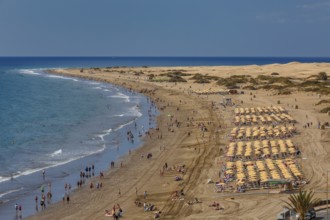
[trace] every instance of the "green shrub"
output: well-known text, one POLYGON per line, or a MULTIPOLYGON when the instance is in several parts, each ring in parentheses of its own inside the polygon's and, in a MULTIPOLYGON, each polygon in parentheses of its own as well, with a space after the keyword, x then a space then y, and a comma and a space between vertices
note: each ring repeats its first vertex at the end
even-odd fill
POLYGON ((258 75, 257 78, 259 80, 269 81, 269 80, 273 78, 270 76, 262 75, 258 75))
POLYGON ((321 80, 326 81, 327 79, 327 73, 325 72, 319 72, 318 74, 318 78, 321 80))
POLYGON ((250 78, 249 82, 254 85, 258 85, 258 83, 256 79, 254 78, 250 78))
POLYGON ((307 81, 309 79, 318 79, 318 75, 313 75, 306 77, 307 81))
POLYGON ((170 77, 170 78, 168 82, 186 82, 188 81, 184 79, 180 76, 176 76, 178 75, 174 76, 170 77))
POLYGON ((169 78, 167 77, 155 77, 151 79, 148 81, 157 82, 168 82, 169 80, 169 78))
POLYGON ((322 110, 319 111, 322 113, 328 113, 330 111, 330 107, 325 107, 327 108, 323 108, 322 110))
POLYGON ((270 90, 282 90, 286 88, 285 86, 279 85, 269 84, 265 84, 267 85, 264 85, 260 87, 261 89, 270 90))
POLYGON ((203 84, 209 83, 211 82, 207 79, 205 79, 201 78, 203 79, 198 79, 194 81, 194 83, 198 83, 203 84))
POLYGON ((288 85, 293 85, 293 82, 290 80, 293 78, 287 77, 277 77, 262 75, 260 75, 256 78, 259 80, 264 81, 268 81, 268 83, 280 83, 288 85))
POLYGON ((308 80, 306 81, 305 81, 299 84, 299 86, 304 87, 315 86, 320 84, 320 82, 316 80, 308 80))
POLYGON ((248 75, 233 75, 228 78, 231 80, 233 81, 231 82, 240 83, 246 83, 250 80, 246 77, 251 77, 248 75))
POLYGON ((256 88, 252 85, 246 85, 248 86, 244 86, 243 89, 250 90, 256 90, 256 88))
POLYGON ((232 75, 228 78, 243 78, 252 77, 250 75, 232 75))
POLYGON ((156 76, 153 74, 150 74, 146 75, 150 78, 148 79, 151 80, 156 76))
POLYGON ((196 74, 189 79, 196 80, 200 80, 202 79, 205 80, 203 79, 208 80, 217 80, 220 78, 216 76, 203 75, 199 73, 196 74))
POLYGON ((330 103, 330 100, 322 100, 320 101, 315 105, 327 104, 325 103, 330 103))
POLYGON ((279 90, 278 95, 290 95, 291 93, 291 91, 285 89, 283 90, 279 90))
POLYGON ((302 91, 311 92, 315 92, 321 94, 327 95, 330 94, 330 87, 308 87, 301 90, 304 90, 302 91))
POLYGON ((175 76, 189 76, 192 74, 184 73, 184 72, 180 70, 181 71, 177 70, 173 70, 175 71, 172 71, 165 73, 160 74, 160 76, 166 76, 170 77, 175 76))
POLYGON ((235 89, 239 88, 236 84, 232 82, 229 82, 225 84, 226 88, 231 89, 235 89))
POLYGON ((238 83, 243 83, 248 82, 243 79, 239 78, 219 78, 217 82, 218 85, 232 86, 237 84, 238 83))
POLYGON ((135 71, 134 74, 135 75, 137 76, 142 75, 145 73, 141 71, 137 72, 139 71, 135 71))
POLYGON ((197 79, 195 80, 199 79, 203 79, 204 76, 202 74, 198 73, 194 75, 189 79, 197 79))

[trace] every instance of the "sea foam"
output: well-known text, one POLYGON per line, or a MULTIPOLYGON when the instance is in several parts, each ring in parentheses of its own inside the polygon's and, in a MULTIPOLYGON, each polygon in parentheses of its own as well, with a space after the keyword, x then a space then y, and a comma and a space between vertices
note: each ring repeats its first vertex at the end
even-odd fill
POLYGON ((55 151, 49 156, 54 157, 55 157, 61 154, 62 154, 62 149, 60 149, 55 151))
POLYGON ((68 80, 77 81, 75 82, 80 81, 78 79, 74 78, 61 76, 57 75, 53 75, 47 74, 48 75, 44 75, 47 76, 49 78, 59 79, 63 79, 68 80))
POLYGON ((125 100, 125 102, 130 102, 130 97, 120 92, 119 92, 115 95, 110 96, 108 97, 116 98, 120 98, 125 100))
POLYGON ((141 114, 140 109, 138 105, 136 105, 134 106, 129 109, 127 114, 124 114, 128 116, 132 116, 141 117, 142 116, 142 112, 141 114))
POLYGON ((10 190, 8 191, 0 194, 0 198, 4 197, 6 195, 19 191, 25 188, 23 187, 19 187, 21 188, 10 190))
POLYGON ((38 70, 32 69, 22 69, 18 71, 23 74, 36 75, 42 75, 36 71, 38 70))

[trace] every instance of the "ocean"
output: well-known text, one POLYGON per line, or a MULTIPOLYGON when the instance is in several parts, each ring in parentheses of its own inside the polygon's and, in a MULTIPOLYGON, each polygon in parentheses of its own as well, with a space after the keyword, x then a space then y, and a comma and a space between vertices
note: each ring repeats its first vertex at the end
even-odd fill
POLYGON ((155 125, 155 118, 159 112, 151 106, 147 97, 109 84, 47 74, 45 69, 72 67, 146 66, 190 66, 243 65, 297 62, 330 62, 330 58, 244 57, 118 57, 0 57, 0 219, 16 219, 15 204, 22 204, 24 212, 23 217, 36 213, 34 202, 34 197, 40 194, 40 187, 47 187, 50 182, 52 187, 53 195, 53 202, 59 201, 62 197, 64 190, 63 185, 69 182, 73 184, 80 172, 87 166, 95 165, 98 172, 109 168, 109 163, 116 160, 142 144, 138 137, 142 127, 144 131, 155 125), (133 142, 126 140, 127 131, 132 131, 135 137, 133 142), (42 178, 42 170, 46 171, 46 177, 42 178), (149 109, 153 110, 151 118, 148 114, 149 109))
MULTIPOLYGON (((24 207, 23 217, 35 213, 34 198, 37 194, 41 198, 40 187, 47 187, 50 182, 53 195, 53 202, 60 200, 64 192, 64 184, 69 183, 75 187, 81 171, 87 166, 95 165, 95 175, 109 168, 110 161, 114 161, 140 145, 139 133, 147 130, 156 124, 148 114, 150 107, 152 115, 157 116, 157 110, 152 108, 148 99, 140 94, 109 84, 47 74, 44 68, 54 68, 52 58, 49 65, 43 58, 39 65, 33 58, 33 63, 14 64, 14 61, 21 61, 21 57, 6 64, 1 57, 0 73, 0 189, 0 219, 15 219, 16 213, 13 208, 16 202, 24 207), (127 131, 132 131, 134 135, 134 142, 127 141, 126 137, 127 131), (41 175, 44 169, 46 174, 45 178, 41 175)), ((63 67, 71 66, 67 62, 63 67)))

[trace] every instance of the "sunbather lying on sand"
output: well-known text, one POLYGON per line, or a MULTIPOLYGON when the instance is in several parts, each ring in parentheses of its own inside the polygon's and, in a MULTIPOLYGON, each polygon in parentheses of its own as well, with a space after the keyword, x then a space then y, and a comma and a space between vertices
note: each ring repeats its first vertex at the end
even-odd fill
POLYGON ((220 205, 221 204, 214 201, 213 204, 209 205, 209 207, 215 207, 215 210, 223 210, 224 208, 220 205))

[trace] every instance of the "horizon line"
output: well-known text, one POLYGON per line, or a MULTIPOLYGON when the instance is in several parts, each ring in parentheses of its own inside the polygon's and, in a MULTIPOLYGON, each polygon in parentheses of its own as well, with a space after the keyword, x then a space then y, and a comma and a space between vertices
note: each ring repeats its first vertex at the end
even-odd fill
POLYGON ((330 58, 330 56, 109 56, 93 56, 95 55, 87 56, 60 56, 45 56, 39 55, 37 56, 0 56, 0 58, 330 58))

